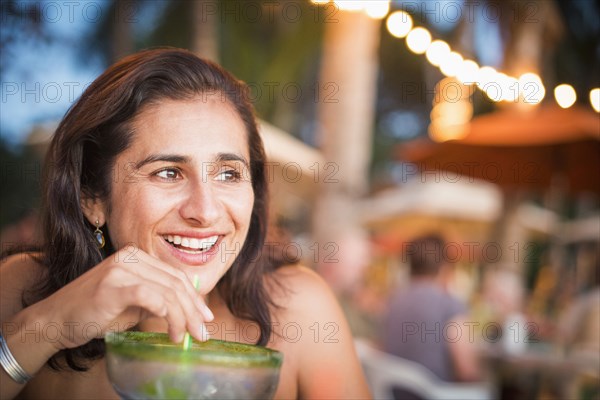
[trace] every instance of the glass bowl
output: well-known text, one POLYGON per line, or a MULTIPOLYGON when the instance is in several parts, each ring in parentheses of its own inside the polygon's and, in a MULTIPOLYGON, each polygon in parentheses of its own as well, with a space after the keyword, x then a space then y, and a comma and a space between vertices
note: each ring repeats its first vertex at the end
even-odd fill
POLYGON ((109 379, 117 392, 123 399, 272 399, 277 387, 283 356, 280 352, 259 346, 211 339, 205 342, 193 341, 189 350, 184 350, 182 345, 171 342, 167 334, 144 332, 110 332, 105 336, 106 348, 106 360, 109 379))

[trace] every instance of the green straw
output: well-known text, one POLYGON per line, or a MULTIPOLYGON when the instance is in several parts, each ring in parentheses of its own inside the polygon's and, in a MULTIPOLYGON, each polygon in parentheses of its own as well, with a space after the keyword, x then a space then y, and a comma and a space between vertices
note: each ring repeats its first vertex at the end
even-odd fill
MULTIPOLYGON (((191 346, 192 341, 189 332, 186 332, 184 337, 183 344, 183 348, 184 350, 188 350, 191 346)), ((194 275, 193 280, 193 285, 196 290, 198 290, 199 286, 199 279, 198 275, 194 275)))

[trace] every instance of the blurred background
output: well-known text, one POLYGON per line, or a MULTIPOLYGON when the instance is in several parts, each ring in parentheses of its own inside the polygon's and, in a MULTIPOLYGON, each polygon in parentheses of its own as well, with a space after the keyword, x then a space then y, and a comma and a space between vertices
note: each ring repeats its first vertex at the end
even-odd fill
POLYGON ((501 398, 600 398, 600 320, 599 274, 600 198, 600 2, 592 0, 313 1, 308 0, 90 1, 5 1, 0 2, 1 160, 0 230, 2 250, 37 241, 37 216, 44 151, 52 133, 69 106, 106 67, 126 54, 150 47, 175 45, 218 62, 249 85, 269 159, 273 220, 291 242, 282 250, 323 274, 338 295, 356 337, 377 346, 383 330, 381 322, 391 293, 408 282, 407 244, 423 233, 441 233, 446 240, 446 254, 454 264, 444 277, 444 289, 466 302, 475 331, 474 340, 489 371, 490 393, 501 398), (488 334, 490 323, 497 334, 488 334))

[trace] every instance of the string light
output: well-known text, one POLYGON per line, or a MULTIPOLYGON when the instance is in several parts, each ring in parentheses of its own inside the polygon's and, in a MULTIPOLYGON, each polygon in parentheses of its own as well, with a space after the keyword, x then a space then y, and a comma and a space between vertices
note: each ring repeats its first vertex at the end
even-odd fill
POLYGON ((485 88, 492 82, 493 82, 498 72, 493 67, 485 66, 480 68, 477 72, 475 80, 476 85, 483 91, 485 91, 485 88))
POLYGON ((364 5, 365 1, 357 0, 334 0, 334 3, 336 7, 340 10, 351 11, 361 11, 364 9, 364 5))
POLYGON ((431 42, 431 35, 427 29, 420 27, 418 27, 411 30, 408 34, 406 38, 406 42, 409 49, 413 52, 417 54, 421 54, 425 53, 431 42))
POLYGON ((566 109, 572 106, 576 102, 577 96, 575 90, 571 85, 566 84, 562 84, 555 87, 554 91, 554 95, 555 99, 559 106, 566 109))
POLYGON ((445 76, 449 77, 453 77, 458 73, 463 62, 463 58, 458 52, 452 51, 442 62, 440 66, 440 70, 445 76))
POLYGON ((426 54, 428 60, 433 66, 439 67, 442 61, 450 54, 451 50, 448 44, 441 40, 436 40, 431 43, 427 49, 426 54))
MULTIPOLYGON (((399 38, 406 37, 407 45, 411 51, 417 54, 424 54, 432 66, 439 67, 442 74, 448 77, 455 77, 463 84, 475 83, 479 89, 494 101, 502 101, 515 102, 534 105, 539 104, 545 98, 546 90, 540 77, 534 73, 526 73, 517 78, 500 73, 490 66, 480 66, 473 60, 464 60, 461 54, 452 50, 448 44, 441 40, 433 40, 428 30, 422 27, 414 27, 413 18, 406 12, 401 10, 390 13, 390 0, 310 0, 314 5, 323 5, 333 3, 339 10, 354 11, 363 11, 370 17, 376 19, 384 19, 387 15, 386 24, 388 32, 393 36, 399 38)), ((571 107, 576 101, 577 95, 572 86, 565 84, 557 86, 554 91, 555 99, 559 106, 565 108, 571 107)), ((589 93, 589 101, 595 111, 600 113, 600 88, 594 88, 589 93)))
POLYGON ((503 73, 497 74, 498 81, 500 88, 500 101, 515 102, 519 99, 520 93, 518 80, 515 78, 507 75, 503 73))
POLYGON ((592 106, 596 112, 600 112, 600 88, 595 88, 590 91, 589 99, 592 106))
POLYGON ((478 75, 479 71, 479 65, 475 62, 471 60, 464 60, 460 66, 456 75, 457 79, 464 84, 471 84, 475 83, 475 79, 478 75))
POLYGON ((546 91, 541 79, 537 74, 533 73, 525 73, 519 77, 518 81, 519 85, 520 97, 523 103, 534 104, 538 104, 542 101, 545 96, 546 91))
POLYGON ((390 4, 389 0, 372 0, 365 3, 364 7, 366 14, 370 17, 374 19, 382 19, 386 17, 389 12, 390 8, 390 4))
POLYGON ((386 26, 388 30, 391 35, 398 38, 402 38, 406 36, 411 30, 413 25, 413 21, 411 16, 407 13, 403 11, 396 11, 389 15, 386 22, 386 26))

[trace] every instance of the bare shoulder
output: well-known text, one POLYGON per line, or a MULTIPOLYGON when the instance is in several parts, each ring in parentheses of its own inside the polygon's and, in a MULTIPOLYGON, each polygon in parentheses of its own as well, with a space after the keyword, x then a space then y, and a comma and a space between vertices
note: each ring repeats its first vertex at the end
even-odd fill
POLYGON ((343 313, 333 292, 323 278, 315 272, 303 266, 287 266, 279 269, 273 276, 275 283, 267 285, 276 289, 271 291, 272 298, 279 307, 276 313, 280 338, 276 348, 284 352, 288 365, 293 371, 297 384, 299 398, 320 398, 369 399, 370 395, 355 351, 353 338, 343 313))
POLYGON ((303 286, 326 285, 323 279, 316 272, 309 268, 302 265, 288 265, 278 268, 273 274, 275 279, 286 284, 299 284, 303 286))
MULTIPOLYGON (((335 295, 327 283, 317 272, 302 266, 287 266, 279 269, 273 278, 276 283, 269 285, 275 288, 271 292, 271 297, 277 307, 274 311, 275 320, 282 329, 295 327, 299 332, 306 333, 301 339, 308 339, 313 336, 319 336, 319 331, 326 329, 330 331, 324 333, 339 338, 349 338, 349 329, 343 312, 335 295)), ((314 345, 306 341, 306 345, 314 345)))
POLYGON ((23 307, 22 305, 23 293, 37 284, 43 279, 46 269, 35 259, 39 254, 29 253, 19 253, 6 257, 0 261, 0 321, 3 321, 20 311, 23 307))
POLYGON ((274 272, 273 278, 273 282, 268 285, 274 289, 271 292, 276 304, 291 311, 311 309, 317 305, 324 310, 323 306, 337 306, 337 301, 329 286, 319 274, 312 270, 304 266, 298 265, 283 266, 274 272))

